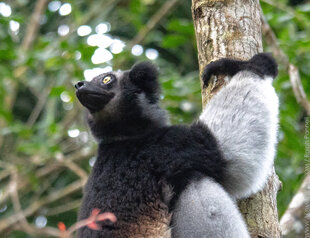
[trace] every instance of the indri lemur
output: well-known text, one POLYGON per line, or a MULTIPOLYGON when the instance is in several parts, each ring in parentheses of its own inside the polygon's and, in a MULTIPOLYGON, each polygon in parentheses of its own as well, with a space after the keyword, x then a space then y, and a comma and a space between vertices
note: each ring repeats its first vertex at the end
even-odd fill
POLYGON ((211 75, 225 74, 230 76, 228 83, 215 94, 206 106, 198 120, 189 125, 169 126, 166 112, 159 107, 160 88, 157 69, 153 64, 144 62, 135 65, 128 71, 106 73, 95 77, 91 82, 83 81, 76 83, 76 94, 81 104, 87 108, 90 129, 99 142, 98 156, 85 189, 83 201, 78 219, 86 219, 94 208, 99 208, 103 212, 113 212, 117 218, 116 224, 108 221, 100 224, 101 230, 92 230, 87 227, 81 228, 78 233, 79 238, 171 238, 186 238, 219 237, 240 238, 249 237, 246 226, 235 204, 235 200, 246 197, 260 190, 264 185, 272 167, 275 151, 278 111, 278 99, 271 82, 277 76, 277 65, 269 54, 258 54, 248 61, 240 61, 229 59, 223 59, 213 62, 206 66, 203 75, 204 88, 208 85, 211 75))

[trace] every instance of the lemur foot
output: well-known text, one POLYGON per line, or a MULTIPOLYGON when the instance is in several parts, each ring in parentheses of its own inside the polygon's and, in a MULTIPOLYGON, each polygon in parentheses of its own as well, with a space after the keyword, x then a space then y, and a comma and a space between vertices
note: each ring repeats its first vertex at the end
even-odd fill
POLYGON ((248 62, 248 68, 244 69, 247 70, 252 71, 262 77, 266 76, 270 76, 273 78, 275 78, 277 76, 278 72, 278 68, 277 64, 275 60, 270 53, 259 53, 252 57, 248 62))
POLYGON ((277 76, 278 72, 277 65, 273 57, 268 53, 260 53, 253 56, 249 61, 243 61, 225 58, 218 60, 212 62, 205 67, 202 77, 204 85, 204 88, 208 86, 210 79, 212 75, 226 74, 232 77, 239 72, 245 70, 250 71, 258 75, 263 78, 265 76, 270 76, 274 78, 277 76))

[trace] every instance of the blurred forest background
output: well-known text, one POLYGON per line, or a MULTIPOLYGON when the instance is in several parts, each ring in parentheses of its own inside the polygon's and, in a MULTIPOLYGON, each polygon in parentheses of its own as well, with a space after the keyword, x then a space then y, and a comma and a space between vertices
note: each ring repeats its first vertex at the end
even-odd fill
MULTIPOLYGON (((160 66, 160 79, 163 87, 162 94, 162 105, 169 111, 172 123, 187 123, 196 118, 201 110, 201 102, 196 43, 191 13, 191 1, 165 0, 77 0, 73 1, 23 0, 0 1, 0 237, 35 237, 35 228, 45 228, 47 234, 50 227, 56 228, 59 220, 69 226, 75 222, 84 184, 95 160, 96 145, 85 124, 83 109, 76 99, 73 85, 80 80, 90 80, 94 76, 107 71, 130 68, 136 61, 151 60, 160 66)), ((279 142, 275 169, 284 185, 278 195, 279 217, 284 213, 306 174, 305 167, 305 122, 307 118, 307 111, 299 105, 294 94, 287 70, 287 60, 283 54, 287 55, 290 62, 298 67, 305 92, 310 92, 310 1, 286 0, 263 0, 261 3, 265 18, 276 35, 278 46, 283 52, 277 55, 280 73, 274 84, 279 95, 281 104, 279 142)), ((265 40, 264 51, 275 52, 273 48, 265 40)), ((40 237, 45 237, 43 229, 40 237)))

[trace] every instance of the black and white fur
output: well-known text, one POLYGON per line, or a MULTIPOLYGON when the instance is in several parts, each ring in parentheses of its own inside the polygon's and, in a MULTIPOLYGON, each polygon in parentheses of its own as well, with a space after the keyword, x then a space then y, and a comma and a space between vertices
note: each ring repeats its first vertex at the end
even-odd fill
POLYGON ((211 75, 226 74, 232 77, 229 81, 210 101, 197 121, 188 126, 170 126, 165 112, 159 106, 159 86, 156 67, 149 63, 141 63, 134 66, 131 70, 117 73, 113 72, 96 77, 90 82, 79 82, 76 86, 78 99, 88 110, 88 120, 92 132, 99 142, 98 158, 88 181, 78 219, 88 218, 93 208, 98 208, 103 212, 113 212, 118 219, 116 223, 107 222, 101 223, 102 230, 96 231, 85 227, 79 230, 78 237, 107 237, 186 238, 219 237, 244 238, 249 236, 246 226, 235 204, 235 199, 246 197, 258 191, 264 186, 272 165, 275 151, 278 111, 278 99, 271 83, 277 72, 277 65, 269 54, 258 54, 248 61, 239 61, 228 59, 222 59, 209 64, 204 71, 203 79, 206 86, 211 75), (108 75, 114 80, 105 86, 101 80, 108 75))

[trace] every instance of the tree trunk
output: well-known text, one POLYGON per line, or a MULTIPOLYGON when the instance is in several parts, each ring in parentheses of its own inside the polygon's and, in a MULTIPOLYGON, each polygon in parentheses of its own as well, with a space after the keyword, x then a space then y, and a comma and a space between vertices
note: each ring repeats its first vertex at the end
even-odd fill
MULTIPOLYGON (((260 16, 261 12, 259 0, 192 0, 192 14, 194 22, 197 44, 200 73, 208 63, 217 59, 225 57, 246 60, 250 58, 255 54, 263 51, 262 47, 261 30, 261 20, 260 16)), ((248 225, 251 236, 256 238, 280 237, 280 232, 278 218, 276 196, 280 183, 276 174, 273 172, 268 181, 264 190, 246 199, 239 202, 239 207, 248 225)), ((204 106, 224 83, 224 75, 219 77, 214 83, 210 83, 208 88, 202 91, 202 98, 204 106)))

